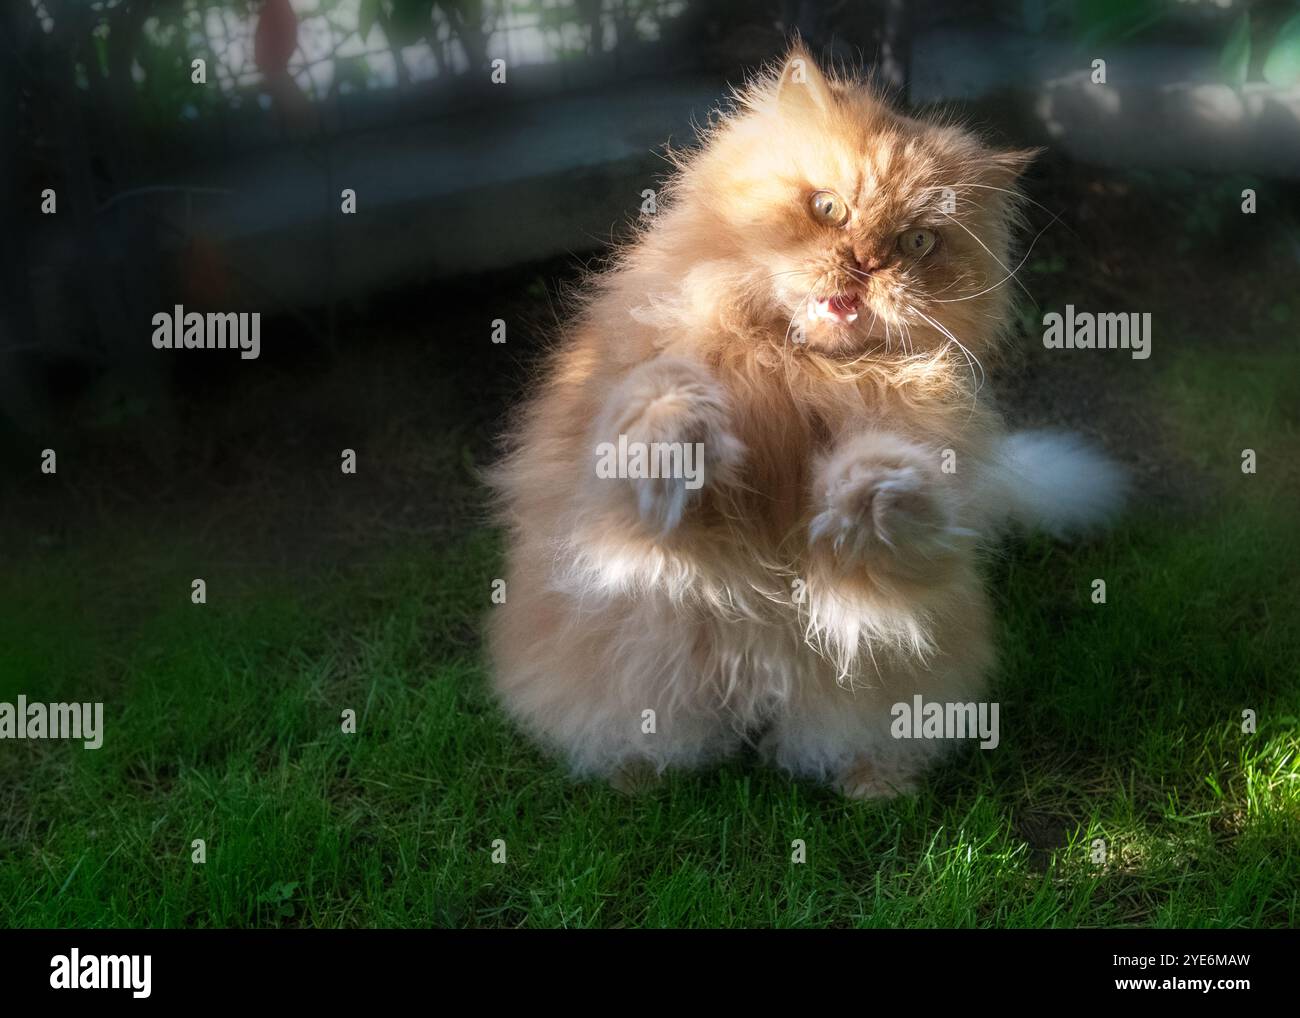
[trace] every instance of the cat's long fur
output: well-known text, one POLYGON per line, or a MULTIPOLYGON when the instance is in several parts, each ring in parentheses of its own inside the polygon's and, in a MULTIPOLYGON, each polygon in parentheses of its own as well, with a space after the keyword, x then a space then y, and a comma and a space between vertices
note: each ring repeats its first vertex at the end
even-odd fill
POLYGON ((710 128, 699 152, 683 157, 654 217, 590 288, 515 427, 492 478, 509 536, 506 601, 492 611, 490 641, 495 687, 510 714, 581 773, 617 777, 639 768, 704 765, 755 737, 769 760, 795 773, 831 780, 851 796, 887 795, 909 788, 944 741, 892 739, 890 708, 895 702, 983 700, 994 655, 978 547, 1012 519, 1061 531, 1095 522, 1113 507, 1120 489, 1115 468, 1069 438, 1042 434, 1007 437, 981 383, 1010 316, 1010 240, 1017 220, 1015 180, 1028 155, 992 151, 959 127, 905 119, 860 83, 830 80, 797 45, 783 66, 754 81, 710 128), (597 445, 630 441, 702 442, 705 485, 694 492, 681 481, 597 477, 597 445), (810 214, 810 196, 823 188, 840 195, 852 214, 842 227, 810 214), (815 317, 809 302, 842 292, 859 301, 856 321, 815 317), (900 252, 900 235, 919 228, 940 239, 922 259, 900 252))

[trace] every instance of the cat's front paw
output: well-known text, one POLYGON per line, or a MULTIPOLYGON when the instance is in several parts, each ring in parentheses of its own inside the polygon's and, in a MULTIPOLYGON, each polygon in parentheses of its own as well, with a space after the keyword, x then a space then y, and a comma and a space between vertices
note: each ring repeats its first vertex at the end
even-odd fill
POLYGON ((691 503, 698 499, 707 486, 734 482, 745 450, 741 442, 731 433, 727 394, 703 367, 685 359, 660 358, 636 368, 614 392, 598 425, 597 476, 631 485, 639 518, 657 534, 667 534, 678 526, 691 503))
POLYGON ((936 561, 955 550, 966 534, 955 526, 937 471, 926 451, 892 435, 865 434, 845 444, 823 463, 817 477, 821 508, 809 524, 812 542, 829 542, 838 557, 860 561, 873 561, 914 569, 936 561))

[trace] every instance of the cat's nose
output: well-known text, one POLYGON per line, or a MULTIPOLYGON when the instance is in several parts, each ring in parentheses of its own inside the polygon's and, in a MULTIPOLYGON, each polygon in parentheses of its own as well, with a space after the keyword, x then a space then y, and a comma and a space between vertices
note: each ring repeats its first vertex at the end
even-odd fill
POLYGON ((870 275, 884 266, 886 260, 879 251, 871 247, 855 245, 853 249, 853 259, 858 269, 865 274, 870 275))

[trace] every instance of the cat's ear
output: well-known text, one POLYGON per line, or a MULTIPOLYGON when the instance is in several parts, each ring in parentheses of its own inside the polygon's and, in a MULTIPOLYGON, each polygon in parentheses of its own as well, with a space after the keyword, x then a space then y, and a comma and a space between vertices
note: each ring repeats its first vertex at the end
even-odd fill
POLYGON ((1033 161, 1045 150, 1040 147, 1014 150, 998 150, 990 153, 987 160, 988 174, 992 182, 999 186, 1008 187, 1015 183, 1033 161))
POLYGON ((814 60, 801 42, 796 42, 791 48, 785 59, 777 81, 776 93, 779 107, 784 111, 804 115, 828 114, 835 103, 830 84, 814 60))

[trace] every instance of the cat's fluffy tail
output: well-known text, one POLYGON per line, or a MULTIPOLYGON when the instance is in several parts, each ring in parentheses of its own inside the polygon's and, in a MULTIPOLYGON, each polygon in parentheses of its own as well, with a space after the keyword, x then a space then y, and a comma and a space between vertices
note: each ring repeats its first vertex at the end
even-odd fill
POLYGON ((1094 530, 1109 522, 1121 509, 1129 488, 1126 472, 1118 465, 1074 434, 1045 430, 1013 432, 1003 440, 998 457, 999 493, 1012 523, 1060 537, 1066 537, 1094 530))

